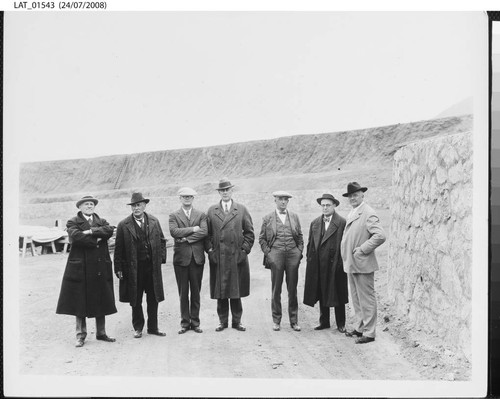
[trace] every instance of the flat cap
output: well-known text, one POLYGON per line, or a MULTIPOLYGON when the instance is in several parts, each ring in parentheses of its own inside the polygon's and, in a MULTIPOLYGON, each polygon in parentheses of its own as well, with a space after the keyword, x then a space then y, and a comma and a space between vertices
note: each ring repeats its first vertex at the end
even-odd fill
POLYGON ((271 193, 275 197, 283 197, 292 198, 292 195, 285 191, 281 190, 271 193))
POLYGON ((179 189, 178 194, 180 196, 193 196, 197 195, 197 192, 193 189, 189 187, 184 187, 179 189))

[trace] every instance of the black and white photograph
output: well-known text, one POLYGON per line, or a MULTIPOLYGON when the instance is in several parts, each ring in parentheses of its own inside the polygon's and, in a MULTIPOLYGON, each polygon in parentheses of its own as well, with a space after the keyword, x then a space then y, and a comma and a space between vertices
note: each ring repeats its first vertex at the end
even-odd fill
POLYGON ((14 2, 3 15, 4 123, 3 145, 4 193, 4 394, 12 396, 303 397, 484 396, 487 376, 488 196, 488 22, 487 12, 282 10, 113 10, 111 1, 107 10, 22 10, 23 2, 14 2))

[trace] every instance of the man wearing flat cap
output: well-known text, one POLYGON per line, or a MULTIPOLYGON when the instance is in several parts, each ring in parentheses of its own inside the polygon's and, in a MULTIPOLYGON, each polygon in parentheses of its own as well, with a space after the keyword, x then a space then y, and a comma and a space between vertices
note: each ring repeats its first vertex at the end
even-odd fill
POLYGON ((96 318, 96 339, 106 342, 112 342, 116 340, 107 335, 105 329, 105 315, 116 313, 113 283, 113 271, 107 241, 113 235, 114 227, 94 212, 98 200, 90 196, 85 196, 75 204, 79 211, 77 216, 70 219, 66 225, 71 247, 63 277, 61 289, 56 311, 57 314, 67 314, 76 316, 76 347, 83 347, 87 335, 86 318, 96 318))
POLYGON ((303 236, 299 219, 297 214, 287 210, 289 199, 293 197, 287 191, 277 191, 273 193, 276 209, 272 212, 264 216, 259 237, 259 243, 264 254, 264 266, 271 270, 271 283, 272 293, 271 306, 274 331, 279 331, 282 317, 281 294, 284 276, 286 276, 286 282, 288 294, 288 313, 291 328, 296 331, 302 330, 298 324, 298 305, 297 294, 298 272, 303 249, 303 236))
POLYGON ((315 331, 330 328, 330 308, 334 306, 337 329, 340 333, 345 333, 345 305, 348 301, 348 291, 347 276, 343 269, 343 264, 340 250, 340 246, 345 226, 346 220, 335 211, 340 202, 331 194, 327 193, 316 199, 322 210, 322 215, 311 222, 307 247, 307 261, 303 303, 313 307, 318 300, 320 313, 319 325, 315 327, 315 331))
POLYGON ((364 202, 364 193, 368 189, 355 182, 349 182, 347 188, 347 192, 342 195, 348 198, 352 209, 347 218, 347 222, 341 245, 341 250, 345 271, 348 275, 350 292, 355 313, 355 322, 353 331, 346 332, 347 337, 357 336, 356 343, 362 344, 374 341, 376 333, 377 309, 374 281, 374 272, 379 269, 374 250, 386 241, 386 236, 376 213, 369 205, 364 202))
POLYGON ((164 295, 161 266, 166 262, 166 241, 159 222, 157 218, 150 214, 145 212, 146 207, 150 200, 143 197, 141 192, 132 193, 131 201, 127 205, 131 206, 132 214, 124 219, 118 224, 115 244, 114 261, 115 273, 120 280, 120 302, 130 303, 132 310, 132 321, 135 338, 141 338, 145 322, 142 306, 143 293, 146 293, 147 309, 147 333, 158 336, 166 336, 158 328, 158 303, 164 300, 164 295))
POLYGON ((170 234, 174 239, 174 251, 173 262, 180 302, 181 320, 181 329, 177 332, 182 335, 190 329, 198 333, 202 333, 199 316, 200 308, 200 294, 205 260, 204 241, 208 234, 207 218, 204 213, 193 208, 194 196, 198 194, 192 188, 184 187, 178 191, 181 204, 181 208, 169 215, 169 226, 170 234))
POLYGON ((231 308, 232 318, 232 328, 242 332, 246 330, 241 321, 243 311, 241 298, 249 295, 250 289, 250 273, 248 257, 255 239, 252 220, 246 207, 232 200, 233 186, 230 181, 224 178, 220 180, 217 189, 222 200, 210 207, 207 213, 209 234, 206 247, 210 265, 210 291, 212 299, 217 299, 217 311, 219 318, 219 325, 216 329, 218 332, 228 328, 229 308, 231 308))

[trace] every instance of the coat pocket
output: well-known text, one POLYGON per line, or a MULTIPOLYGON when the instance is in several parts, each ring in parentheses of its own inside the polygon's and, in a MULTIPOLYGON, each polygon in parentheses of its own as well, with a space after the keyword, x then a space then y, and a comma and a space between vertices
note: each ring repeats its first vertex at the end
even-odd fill
POLYGON ((76 259, 74 260, 69 260, 66 267, 64 275, 64 279, 67 280, 71 281, 80 282, 84 280, 84 264, 82 260, 76 259))

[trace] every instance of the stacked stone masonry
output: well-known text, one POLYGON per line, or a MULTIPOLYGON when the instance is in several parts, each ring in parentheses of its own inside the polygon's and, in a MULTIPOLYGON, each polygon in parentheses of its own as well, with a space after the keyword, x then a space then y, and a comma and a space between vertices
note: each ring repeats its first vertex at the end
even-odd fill
POLYGON ((392 203, 391 208, 392 218, 389 245, 388 280, 388 296, 393 302, 395 314, 408 320, 409 326, 441 338, 447 345, 451 344, 470 360, 471 356, 471 299, 472 235, 472 137, 469 132, 417 142, 401 148, 394 157, 392 203))

